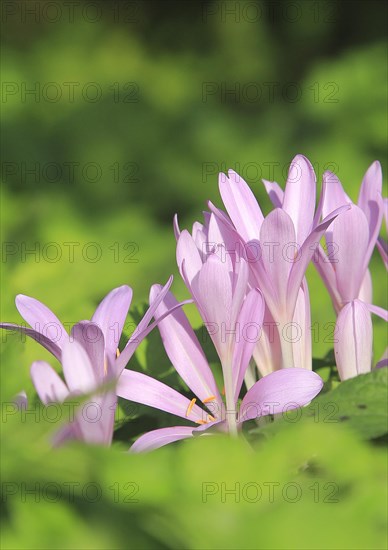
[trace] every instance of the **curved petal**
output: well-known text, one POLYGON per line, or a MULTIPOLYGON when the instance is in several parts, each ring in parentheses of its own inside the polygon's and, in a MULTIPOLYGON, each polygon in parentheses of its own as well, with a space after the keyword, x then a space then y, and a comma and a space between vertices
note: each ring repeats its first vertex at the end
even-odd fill
POLYGON ((195 404, 191 407, 191 401, 172 388, 163 383, 158 381, 153 378, 142 373, 128 370, 124 370, 119 377, 117 388, 117 395, 125 399, 156 408, 163 411, 179 416, 193 422, 201 421, 207 419, 207 413, 195 404))
MULTIPOLYGON (((168 292, 164 299, 155 312, 155 316, 165 349, 171 362, 181 377, 189 387, 202 401, 213 396, 218 403, 222 402, 214 377, 198 340, 187 318, 181 308, 177 309, 171 314, 166 316, 163 320, 159 321, 160 317, 179 304, 171 292, 168 292)), ((152 304, 154 298, 160 291, 160 285, 153 285, 150 294, 150 303, 152 304)))
POLYGON ((289 312, 293 315, 299 290, 301 284, 308 265, 316 249, 319 245, 320 240, 327 229, 336 217, 349 209, 350 205, 346 205, 339 208, 323 219, 321 223, 314 228, 301 247, 299 258, 293 265, 290 276, 287 291, 289 312))
POLYGON ((238 318, 239 333, 239 338, 235 345, 232 366, 233 364, 234 397, 236 403, 238 398, 244 378, 246 370, 248 366, 255 347, 261 336, 262 327, 265 307, 265 303, 261 292, 257 289, 252 289, 247 295, 241 308, 240 314, 238 318))
POLYGON ((61 403, 69 396, 69 391, 65 384, 53 368, 45 361, 35 361, 31 367, 30 372, 33 383, 41 401, 46 405, 50 403, 61 403))
POLYGON ((239 421, 242 422, 261 416, 280 413, 306 405, 319 393, 323 386, 323 382, 319 375, 314 372, 301 368, 293 367, 279 370, 269 374, 257 382, 246 394, 241 404, 239 421))
POLYGON ((191 235, 187 230, 183 230, 180 235, 177 244, 176 254, 178 267, 182 276, 182 266, 184 262, 186 276, 190 285, 195 277, 197 276, 203 264, 199 251, 191 235))
MULTIPOLYGON (((104 336, 102 330, 95 322, 89 321, 81 321, 72 327, 71 334, 71 339, 78 342, 88 355, 94 372, 97 384, 102 384, 106 373, 105 362, 105 353, 104 336)), ((108 358, 108 365, 110 361, 108 358)))
POLYGON ((255 347, 253 353, 253 357, 260 375, 265 376, 270 373, 281 368, 282 362, 282 355, 278 327, 279 323, 276 323, 273 318, 268 307, 266 307, 264 315, 263 328, 260 340, 255 347))
POLYGON ((263 183, 267 192, 272 203, 275 208, 281 208, 283 203, 284 197, 284 192, 279 185, 275 182, 273 182, 263 179, 263 183))
POLYGON ((336 273, 337 287, 340 293, 343 303, 356 299, 359 294, 362 281, 365 275, 364 264, 368 246, 369 236, 369 232, 368 223, 364 213, 359 207, 352 205, 350 209, 339 216, 331 225, 331 230, 335 253, 332 262, 336 273))
POLYGON ((215 254, 211 254, 203 266, 197 278, 192 283, 193 291, 202 316, 205 323, 211 324, 214 328, 210 334, 221 359, 224 359, 229 346, 230 336, 227 338, 225 334, 225 330, 229 330, 231 326, 232 302, 232 286, 230 274, 225 263, 220 260, 215 254))
POLYGON ((157 308, 162 301, 169 290, 173 281, 173 276, 170 276, 167 282, 160 292, 158 296, 147 310, 139 324, 119 356, 115 362, 115 369, 118 374, 123 370, 140 344, 143 340, 155 326, 155 323, 148 326, 157 308))
POLYGON ((99 326, 104 337, 106 353, 112 361, 116 356, 116 351, 118 347, 121 335, 131 302, 133 293, 131 288, 127 285, 123 285, 111 291, 101 302, 93 315, 91 321, 99 326))
POLYGON ((305 240, 309 234, 312 228, 314 216, 316 196, 316 178, 314 170, 307 158, 302 155, 297 155, 292 161, 290 165, 284 196, 282 208, 288 213, 293 222, 297 242, 301 245, 305 240))
POLYGON ((31 297, 20 294, 16 296, 15 302, 18 311, 28 324, 37 332, 38 332, 52 341, 60 348, 62 348, 63 344, 68 340, 68 335, 64 327, 60 321, 56 316, 49 308, 39 301, 31 297))
POLYGON ((99 379, 87 352, 77 340, 74 340, 65 344, 62 351, 62 366, 66 382, 71 392, 81 392, 83 395, 89 393, 97 387, 99 383, 99 379))
POLYGON ((388 322, 388 311, 383 308, 376 306, 372 304, 366 303, 365 305, 370 312, 378 316, 387 322, 388 322))
POLYGON ((40 344, 56 357, 61 362, 61 354, 62 356, 61 348, 51 340, 42 334, 38 332, 33 329, 10 323, 1 323, 0 328, 10 331, 16 331, 26 335, 30 337, 40 344))
POLYGON ((338 316, 336 325, 335 340, 334 348, 337 367, 341 380, 345 380, 370 371, 372 362, 372 343, 373 339, 371 315, 366 305, 359 300, 354 300, 343 307, 338 316))
POLYGON ((191 437, 192 437, 193 427, 177 426, 175 427, 163 428, 146 433, 137 439, 130 449, 130 452, 147 452, 156 449, 173 442, 191 437))
POLYGON ((244 180, 234 170, 228 170, 228 176, 222 173, 219 176, 219 188, 222 199, 229 216, 238 232, 245 241, 247 241, 258 238, 260 230, 261 224, 264 218, 258 203, 250 188, 244 180))
MULTIPOLYGON (((291 217, 282 209, 277 208, 270 213, 265 219, 262 225, 260 235, 260 241, 262 248, 262 262, 265 268, 267 274, 276 290, 280 309, 284 309, 287 302, 287 289, 289 276, 294 262, 294 254, 298 252, 298 246, 296 242, 295 229, 291 217)), ((275 313, 273 312, 274 317, 276 317, 275 313)))

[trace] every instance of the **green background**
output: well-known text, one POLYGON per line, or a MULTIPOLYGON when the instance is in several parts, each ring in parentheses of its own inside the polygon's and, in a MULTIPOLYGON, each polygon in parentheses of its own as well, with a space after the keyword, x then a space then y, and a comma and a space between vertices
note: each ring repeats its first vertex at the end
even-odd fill
MULTIPOLYGON (((233 168, 249 182, 265 213, 271 209, 260 178, 274 179, 284 187, 288 164, 297 152, 308 156, 316 169, 319 183, 325 169, 336 171, 350 197, 356 201, 362 176, 373 160, 380 160, 386 174, 386 8, 383 2, 298 1, 294 2, 187 2, 137 1, 73 2, 74 12, 63 2, 2 2, 2 121, 3 127, 1 213, 3 247, 1 269, 1 321, 20 321, 13 300, 18 292, 36 297, 48 305, 66 323, 90 317, 98 301, 113 287, 128 283, 134 289, 134 309, 148 299, 149 286, 175 275, 173 289, 180 298, 188 297, 176 270, 172 217, 177 211, 182 228, 200 218, 208 198, 221 207, 217 186, 218 172, 233 168), (74 258, 70 257, 68 243, 74 243, 74 258), (37 255, 24 252, 36 248, 37 255)), ((23 502, 19 495, 5 500, 3 548, 184 548, 383 548, 385 544, 381 504, 384 475, 382 444, 367 444, 341 426, 295 426, 252 455, 239 442, 194 441, 140 458, 78 446, 49 454, 45 425, 8 419, 3 426, 5 467, 3 479, 30 482, 98 480, 104 490, 104 499, 94 506, 81 497, 74 503, 23 502), (238 483, 240 468, 250 483, 299 481, 304 496, 296 505, 280 499, 273 504, 222 503, 218 497, 201 502, 201 482, 238 483), (301 466, 316 453, 323 462, 311 479, 340 485, 340 503, 313 503, 301 466), (114 502, 111 483, 139 483, 139 503, 114 502)), ((2 398, 6 403, 21 388, 34 395, 27 373, 32 360, 50 358, 36 343, 2 336, 2 398)), ((324 357, 332 347, 330 322, 335 321, 330 300, 313 267, 308 269, 313 322, 320 325, 313 348, 314 357, 324 357)), ((139 350, 136 367, 169 376, 169 366, 160 349, 152 357, 152 339, 139 350)), ((375 304, 386 307, 385 271, 377 252, 371 262, 375 304)), ((382 321, 375 319, 375 361, 383 354, 387 332, 382 321)), ((136 434, 165 422, 151 412, 144 423, 136 412, 136 434)), ((186 311, 197 326, 200 320, 190 306, 186 311)), ((119 444, 127 449, 130 440, 121 435, 119 444)))

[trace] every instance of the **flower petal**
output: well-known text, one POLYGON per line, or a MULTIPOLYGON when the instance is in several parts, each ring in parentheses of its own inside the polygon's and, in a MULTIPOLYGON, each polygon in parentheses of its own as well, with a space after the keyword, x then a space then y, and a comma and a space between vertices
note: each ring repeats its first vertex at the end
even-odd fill
POLYGON ((20 294, 16 296, 15 302, 18 311, 25 320, 33 329, 54 342, 59 348, 62 348, 63 344, 68 340, 68 335, 64 327, 57 317, 49 308, 39 301, 31 297, 20 294))
POLYGON ((247 295, 241 308, 240 314, 237 321, 238 325, 239 338, 235 345, 232 364, 233 368, 234 391, 235 403, 237 401, 245 375, 246 370, 252 357, 253 351, 261 335, 262 326, 265 307, 265 303, 261 292, 257 289, 252 289, 247 295))
POLYGON ((293 265, 289 280, 287 292, 289 313, 292 317, 295 307, 298 293, 307 267, 323 235, 334 219, 340 214, 347 211, 350 207, 348 204, 339 208, 323 219, 321 223, 315 227, 305 241, 300 249, 299 259, 293 265))
POLYGON ((157 308, 170 288, 173 281, 173 276, 170 276, 167 282, 160 292, 158 296, 146 312, 123 350, 115 362, 115 369, 118 375, 123 370, 140 344, 143 340, 155 326, 154 324, 148 326, 157 308))
POLYGON ((50 403, 61 403, 69 396, 69 391, 65 384, 53 368, 45 361, 35 361, 32 365, 30 370, 32 381, 41 401, 46 405, 50 403))
POLYGON ((211 336, 221 360, 225 359, 225 355, 229 347, 230 338, 225 338, 225 330, 231 329, 232 299, 232 286, 230 274, 225 263, 220 260, 215 254, 211 254, 203 266, 197 278, 192 281, 193 293, 204 321, 213 328, 210 335, 211 336))
MULTIPOLYGON (((289 215, 283 209, 277 208, 272 211, 265 219, 262 225, 260 235, 260 241, 262 253, 262 260, 265 270, 275 289, 279 307, 285 306, 287 299, 287 289, 289 277, 294 260, 294 255, 298 250, 293 222, 289 215)), ((272 311, 274 318, 277 317, 276 312, 272 311)), ((270 308, 270 302, 267 302, 270 308)))
POLYGON ((269 414, 275 414, 303 406, 310 402, 320 391, 323 386, 323 382, 319 375, 314 372, 301 368, 297 368, 293 367, 279 370, 269 374, 257 382, 246 394, 241 404, 240 413, 240 423, 251 419, 269 414))
POLYGON ((296 239, 300 246, 305 240, 311 231, 314 217, 316 194, 316 178, 314 170, 307 158, 302 155, 297 155, 292 161, 290 165, 284 196, 282 208, 288 213, 294 224, 296 239))
POLYGON ((272 203, 275 208, 281 208, 283 203, 284 197, 284 192, 279 185, 275 182, 273 182, 263 179, 263 182, 270 199, 272 203))
POLYGON ((206 419, 207 415, 202 409, 195 404, 191 408, 191 401, 175 390, 151 377, 141 373, 124 369, 120 376, 117 387, 117 395, 125 399, 156 408, 163 411, 179 416, 193 422, 206 419))
POLYGON ((300 367, 311 370, 312 368, 312 353, 311 330, 311 311, 308 286, 305 278, 299 290, 298 296, 294 313, 293 323, 297 331, 292 343, 294 363, 300 367))
POLYGON ((183 277, 182 268, 184 262, 185 272, 189 285, 191 285, 192 281, 198 274, 202 266, 202 260, 196 244, 193 239, 193 238, 187 230, 183 230, 180 235, 177 244, 176 254, 178 267, 183 277))
POLYGON ((359 300, 354 300, 343 307, 338 316, 336 325, 335 340, 334 348, 337 367, 341 380, 345 380, 366 372, 371 371, 372 353, 372 326, 371 315, 366 305, 359 300))
POLYGON ((222 173, 219 176, 219 188, 222 199, 229 216, 238 232, 245 241, 247 241, 258 238, 263 217, 261 210, 255 197, 248 185, 239 175, 230 169, 227 176, 222 173))
MULTIPOLYGON (((89 321, 81 321, 72 327, 71 334, 71 340, 77 341, 86 352, 88 354, 95 376, 97 384, 102 384, 104 379, 105 369, 105 353, 104 336, 102 330, 95 322, 89 321)), ((111 361, 109 358, 107 361, 111 361)))
POLYGON ((99 326, 104 337, 106 353, 112 361, 116 356, 116 351, 118 347, 121 335, 128 312, 131 303, 133 291, 128 285, 123 285, 111 291, 101 302, 93 315, 91 321, 99 326))
POLYGON ((36 341, 44 347, 51 353, 60 361, 62 352, 58 345, 48 338, 42 334, 38 332, 33 329, 10 323, 1 323, 0 328, 10 331, 14 331, 19 332, 26 335, 30 337, 36 341))
POLYGON ((192 437, 193 427, 179 426, 174 427, 164 428, 151 431, 139 437, 130 449, 130 452, 147 452, 161 447, 173 442, 192 437))
POLYGON ((63 370, 66 382, 71 392, 79 392, 83 394, 89 393, 96 388, 100 381, 87 352, 77 340, 74 340, 65 344, 62 351, 62 362, 63 370))
MULTIPOLYGON (((168 356, 175 369, 193 392, 197 396, 203 401, 211 396, 215 396, 218 403, 222 402, 214 377, 198 340, 187 318, 182 309, 177 309, 157 324, 168 356)), ((171 292, 168 292, 154 314, 157 322, 162 315, 179 304, 171 292)), ((155 297, 160 293, 161 285, 153 285, 150 294, 150 304, 152 304, 155 297)))

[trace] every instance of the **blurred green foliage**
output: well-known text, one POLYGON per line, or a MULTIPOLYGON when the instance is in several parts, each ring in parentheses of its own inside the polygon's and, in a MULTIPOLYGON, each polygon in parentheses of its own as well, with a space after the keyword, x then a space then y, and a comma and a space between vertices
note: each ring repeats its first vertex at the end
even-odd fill
MULTIPOLYGON (((13 298, 20 292, 42 299, 66 323, 90 317, 97 303, 111 288, 126 283, 134 288, 134 306, 147 299, 150 285, 176 274, 172 215, 179 212, 181 226, 190 226, 211 198, 218 205, 217 173, 234 167, 250 184, 266 213, 270 206, 260 178, 274 179, 284 186, 288 164, 296 153, 304 153, 315 166, 319 183, 325 169, 336 171, 351 198, 356 199, 363 174, 372 161, 379 158, 386 174, 386 62, 385 33, 386 7, 383 2, 342 2, 310 1, 286 2, 203 2, 115 1, 95 2, 98 11, 83 11, 87 2, 77 2, 72 22, 64 2, 10 2, 2 3, 2 123, 3 127, 1 213, 2 250, 1 277, 2 288, 1 321, 19 321, 13 298), (22 11, 33 4, 40 17, 22 11), (69 95, 69 83, 74 83, 74 101, 69 95), (55 5, 62 16, 55 22, 55 5), (24 251, 37 248, 37 257, 24 251), (92 100, 97 89, 102 98, 92 100)), ((19 493, 7 498, 2 510, 2 548, 385 548, 384 529, 384 456, 380 441, 364 442, 343 423, 299 422, 262 441, 254 453, 243 442, 208 438, 175 445, 143 457, 123 454, 133 436, 158 426, 171 425, 171 418, 140 407, 128 410, 122 403, 124 419, 132 418, 131 430, 122 425, 117 432, 117 448, 110 452, 76 445, 50 453, 47 434, 51 427, 9 416, 2 431, 3 479, 18 485, 53 482, 98 482, 104 491, 100 502, 88 503, 77 488, 75 502, 22 499, 19 493), (283 500, 236 503, 230 495, 223 504, 220 486, 259 482, 299 483, 303 498, 294 503, 283 500), (123 486, 130 481, 139 484, 138 503, 115 502, 112 484, 123 486), (309 489, 316 481, 322 489, 328 483, 338 484, 338 503, 314 502, 314 490, 309 489), (202 483, 216 483, 219 491, 203 503, 202 483)), ((2 403, 6 403, 22 388, 34 396, 27 369, 33 360, 50 358, 36 343, 2 335, 2 403)), ((335 319, 328 295, 313 268, 308 268, 313 320, 321 328, 314 334, 313 355, 322 358, 333 346, 330 324, 335 319)), ((161 350, 158 333, 140 347, 132 368, 142 369, 185 392, 161 350)), ((371 263, 375 303, 387 308, 384 267, 377 253, 371 263)), ((387 342, 384 322, 375 319, 375 360, 379 359, 387 342)), ((368 395, 368 410, 377 420, 384 404, 373 407, 373 395, 368 395)), ((178 276, 172 288, 181 299, 188 295, 178 276)), ((189 305, 186 311, 197 327, 200 319, 189 305)), ((210 362, 216 360, 209 346, 210 362)))

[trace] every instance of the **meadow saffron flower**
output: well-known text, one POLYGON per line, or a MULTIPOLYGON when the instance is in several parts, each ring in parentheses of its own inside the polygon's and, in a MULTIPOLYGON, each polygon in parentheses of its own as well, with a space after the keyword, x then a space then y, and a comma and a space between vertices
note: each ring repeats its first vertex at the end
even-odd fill
MULTIPOLYGON (((323 179, 323 198, 322 215, 326 216, 329 211, 348 204, 348 209, 332 223, 325 235, 328 254, 319 246, 314 263, 326 286, 332 299, 334 309, 338 313, 345 304, 355 299, 359 299, 370 305, 372 312, 372 285, 370 273, 368 267, 373 251, 377 243, 384 211, 384 204, 382 196, 382 174, 380 162, 375 161, 368 169, 363 179, 360 190, 357 205, 353 203, 344 190, 337 176, 330 172, 325 172, 323 179)), ((378 310, 373 311, 378 314, 378 310)))
MULTIPOLYGON (((101 301, 91 319, 91 324, 83 325, 84 330, 92 332, 90 338, 86 335, 85 343, 89 341, 88 347, 93 355, 93 346, 95 342, 92 325, 99 327, 104 339, 104 353, 106 360, 112 364, 117 374, 124 368, 141 342, 155 326, 155 323, 150 324, 156 308, 171 286, 173 278, 171 276, 161 291, 159 296, 146 312, 121 353, 117 350, 132 298, 133 291, 129 286, 124 285, 114 289, 101 301)), ((61 363, 63 347, 69 340, 69 335, 62 323, 48 307, 36 299, 20 294, 15 300, 18 311, 31 328, 11 323, 0 323, 0 328, 23 333, 37 341, 57 358, 61 363)))
MULTIPOLYGON (((251 190, 244 180, 231 169, 226 176, 220 173, 219 184, 220 193, 232 224, 244 242, 249 264, 273 318, 279 325, 283 368, 296 365, 291 337, 284 336, 281 332, 293 323, 298 297, 301 303, 296 314, 303 313, 302 322, 295 321, 305 332, 304 342, 307 347, 305 352, 308 357, 311 344, 308 341, 309 336, 306 330, 306 311, 310 310, 307 285, 304 279, 306 269, 322 236, 335 218, 349 207, 343 206, 332 211, 319 223, 322 209, 321 200, 315 213, 316 180, 313 168, 305 157, 298 155, 291 164, 284 194, 276 183, 266 182, 266 188, 276 208, 265 218, 251 190)), ((213 213, 218 213, 212 208, 213 213)))
POLYGON ((67 400, 74 403, 74 418, 65 423, 54 436, 54 444, 58 445, 68 440, 75 439, 94 444, 110 445, 112 440, 117 397, 115 391, 115 375, 111 358, 105 354, 105 339, 102 331, 96 324, 86 321, 74 325, 72 332, 72 339, 68 339, 63 342, 61 350, 61 361, 65 382, 46 361, 35 361, 31 367, 31 377, 36 390, 42 402, 46 405, 53 403, 62 403, 67 400), (94 334, 92 343, 90 333, 94 334))
MULTIPOLYGON (((208 430, 225 431, 235 434, 241 427, 242 422, 270 413, 275 414, 283 411, 285 407, 293 408, 305 405, 319 392, 323 384, 321 379, 316 373, 302 369, 287 369, 270 374, 257 382, 252 387, 245 395, 239 408, 238 402, 245 372, 255 343, 243 338, 235 347, 230 366, 231 383, 233 388, 232 399, 224 403, 212 372, 197 338, 183 311, 176 309, 169 315, 160 320, 166 310, 172 310, 177 301, 169 291, 155 313, 165 349, 173 365, 195 396, 189 399, 167 385, 141 373, 124 370, 118 380, 117 393, 120 397, 156 408, 180 417, 192 423, 192 425, 158 429, 145 434, 136 441, 131 450, 136 452, 154 449, 175 441, 201 434, 208 430)), ((262 308, 262 303, 249 295, 245 298, 246 308, 244 320, 247 323, 258 316, 258 308, 262 308)), ((161 291, 155 284, 151 291, 150 302, 161 291)), ((209 293, 209 300, 220 299, 216 288, 212 297, 209 293)), ((224 383, 226 374, 230 376, 224 368, 224 383)))

